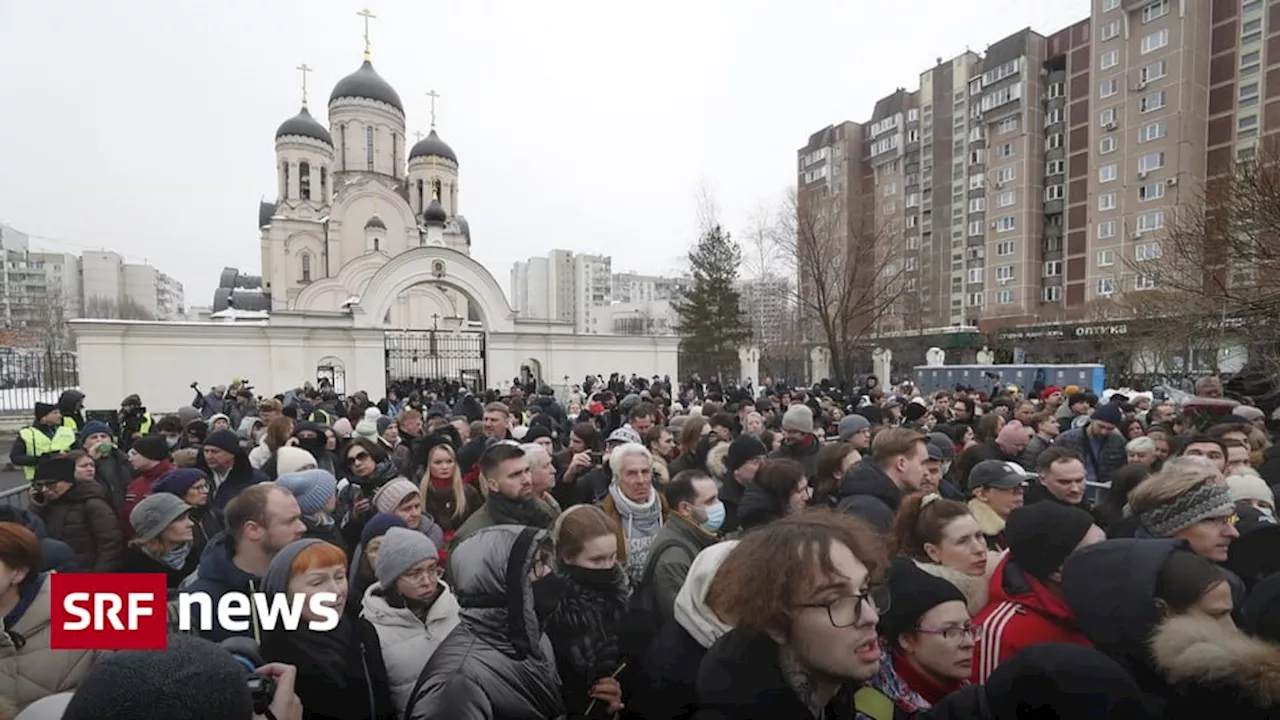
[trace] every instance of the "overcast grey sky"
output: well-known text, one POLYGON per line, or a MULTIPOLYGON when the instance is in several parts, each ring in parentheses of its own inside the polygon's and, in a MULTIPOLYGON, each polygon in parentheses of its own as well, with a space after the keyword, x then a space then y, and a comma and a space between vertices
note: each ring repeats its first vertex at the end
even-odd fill
MULTIPOLYGON (((674 272, 695 235, 698 187, 709 187, 730 230, 740 228, 760 202, 775 202, 795 178, 795 153, 810 133, 834 122, 867 119, 874 101, 899 87, 916 88, 920 71, 969 47, 976 51, 1026 26, 1049 33, 1087 16, 1089 0, 664 0, 602 2, 595 0, 367 0, 378 17, 372 25, 373 63, 406 102, 409 132, 429 129, 428 89, 440 91, 439 132, 460 157, 460 206, 473 230, 473 253, 506 288, 511 262, 559 248, 612 254, 615 271, 674 272)), ((322 121, 331 86, 361 64, 361 0, 111 0, 10 0, 0 6, 0 221, 47 239, 33 242, 50 249, 114 249, 135 262, 146 260, 185 283, 188 304, 207 305, 224 265, 259 272, 258 199, 274 191, 274 130, 300 106, 298 64, 310 64, 311 109, 322 121)))

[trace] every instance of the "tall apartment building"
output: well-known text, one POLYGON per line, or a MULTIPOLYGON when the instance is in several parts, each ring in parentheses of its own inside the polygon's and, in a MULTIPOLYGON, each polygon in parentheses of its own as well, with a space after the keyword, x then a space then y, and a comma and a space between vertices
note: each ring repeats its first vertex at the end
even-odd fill
POLYGON ((612 262, 609 256, 590 254, 578 254, 573 257, 574 271, 574 318, 577 332, 587 334, 610 334, 612 316, 607 310, 612 301, 612 262))
POLYGON ((577 331, 581 333, 608 334, 611 317, 607 314, 601 314, 597 309, 608 307, 612 301, 611 257, 591 254, 577 254, 567 250, 553 250, 548 256, 515 262, 510 274, 511 300, 513 308, 524 317, 574 323, 577 331))
MULTIPOLYGON (((901 254, 905 294, 885 330, 902 330, 975 325, 982 319, 1009 325, 1059 319, 1094 302, 1154 288, 1154 281, 1140 272, 1140 261, 1161 256, 1158 236, 1179 207, 1194 202, 1206 177, 1251 154, 1258 132, 1280 131, 1280 103, 1270 116, 1259 111, 1270 64, 1280 63, 1280 7, 1253 1, 1093 0, 1090 17, 1047 36, 1028 29, 992 43, 983 54, 968 52, 922 72, 918 90, 899 90, 877 102, 867 122, 846 122, 819 130, 798 153, 798 197, 803 214, 828 208, 847 215, 846 228, 865 223, 883 231, 882 241, 901 254)), ((1270 94, 1280 98, 1280 75, 1270 94)))
POLYGON ((612 292, 612 301, 616 303, 637 304, 659 301, 670 301, 681 293, 685 282, 685 278, 641 274, 632 272, 614 273, 611 280, 612 292))
POLYGON ((127 317, 133 319, 149 319, 172 320, 184 317, 184 293, 182 284, 151 266, 144 264, 126 263, 120 254, 110 251, 85 251, 80 258, 80 276, 84 315, 88 317, 127 317))
POLYGON ((48 283, 44 268, 30 250, 28 236, 9 227, 0 226, 0 326, 6 329, 20 329, 41 326, 46 318, 44 307, 48 299, 48 283))
POLYGON ((767 277, 742 280, 737 284, 740 295, 740 304, 749 321, 753 334, 754 341, 765 347, 783 342, 794 320, 794 307, 791 281, 786 277, 766 276, 767 277))

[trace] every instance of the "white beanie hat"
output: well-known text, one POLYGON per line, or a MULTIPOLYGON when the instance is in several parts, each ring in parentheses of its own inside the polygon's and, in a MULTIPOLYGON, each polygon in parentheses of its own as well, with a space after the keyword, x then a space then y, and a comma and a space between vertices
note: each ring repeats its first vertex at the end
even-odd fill
POLYGON ((376 407, 369 407, 365 412, 363 417, 355 427, 355 432, 358 436, 373 440, 378 437, 377 422, 381 414, 380 410, 376 407))
POLYGON ((1231 499, 1234 503, 1246 500, 1265 501, 1274 506, 1275 500, 1273 491, 1262 478, 1255 475, 1245 474, 1234 474, 1226 478, 1231 499))

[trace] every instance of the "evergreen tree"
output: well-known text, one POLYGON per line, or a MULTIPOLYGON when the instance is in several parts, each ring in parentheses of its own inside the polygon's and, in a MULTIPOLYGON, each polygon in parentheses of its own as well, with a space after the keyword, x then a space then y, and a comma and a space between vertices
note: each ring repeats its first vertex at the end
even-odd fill
POLYGON ((681 338, 682 371, 686 376, 697 371, 706 381, 713 373, 720 373, 725 380, 738 375, 738 349, 751 338, 750 324, 741 308, 739 293, 735 285, 742 262, 741 249, 726 231, 717 225, 703 234, 688 256, 691 283, 673 304, 678 319, 681 338))

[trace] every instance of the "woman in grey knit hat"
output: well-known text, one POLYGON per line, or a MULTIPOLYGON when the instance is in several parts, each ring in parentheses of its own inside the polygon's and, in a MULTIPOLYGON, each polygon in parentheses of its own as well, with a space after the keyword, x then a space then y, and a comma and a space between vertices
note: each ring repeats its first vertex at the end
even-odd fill
POLYGON ((1195 553, 1211 561, 1220 563, 1226 561, 1230 544, 1239 534, 1234 525, 1235 508, 1229 489, 1215 465, 1201 458, 1184 457, 1167 462, 1163 469, 1132 490, 1129 496, 1129 507, 1141 524, 1140 535, 1161 538, 1179 538, 1187 540, 1195 553))
POLYGON ((168 587, 175 590, 182 581, 196 570, 200 554, 194 551, 194 524, 189 515, 192 508, 180 498, 167 492, 160 492, 144 498, 130 511, 129 520, 136 534, 125 551, 121 571, 129 573, 165 573, 168 587))

